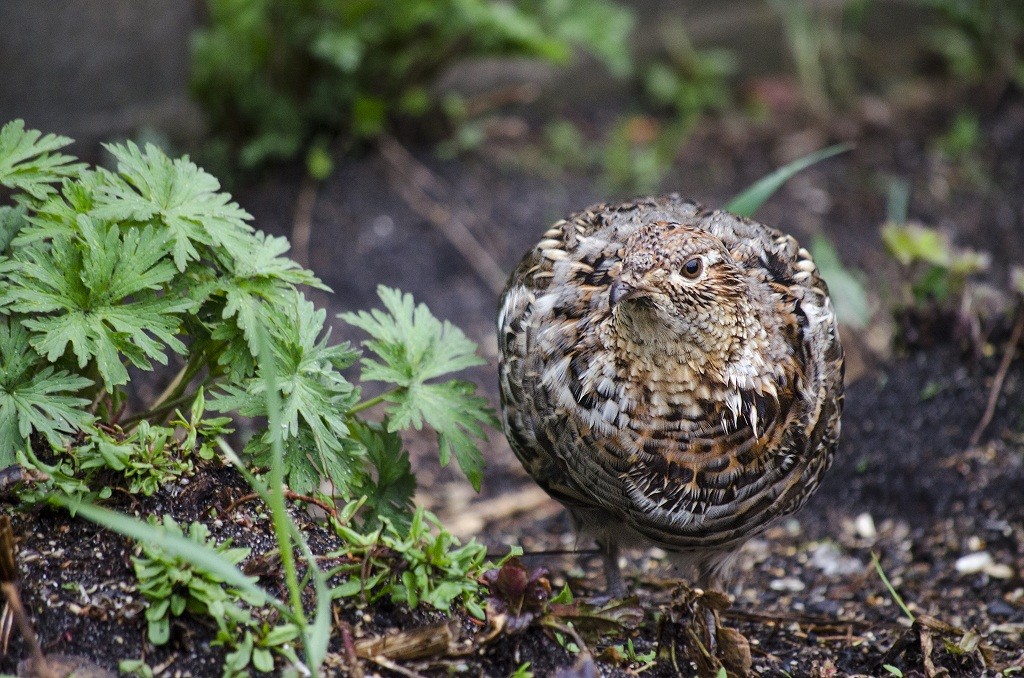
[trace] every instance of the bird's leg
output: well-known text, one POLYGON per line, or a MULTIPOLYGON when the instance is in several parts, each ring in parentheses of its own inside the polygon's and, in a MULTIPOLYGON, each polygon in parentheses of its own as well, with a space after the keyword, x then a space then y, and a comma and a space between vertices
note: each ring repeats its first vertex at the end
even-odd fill
POLYGON ((598 541, 598 545, 602 553, 607 589, 607 593, 614 598, 621 598, 626 594, 619 563, 619 551, 618 544, 612 539, 605 538, 598 541))
POLYGON ((697 587, 702 591, 702 595, 698 596, 694 602, 694 614, 703 614, 709 644, 708 649, 713 657, 717 651, 717 639, 720 622, 718 611, 705 600, 703 593, 715 591, 716 578, 714 569, 708 561, 702 561, 698 567, 697 587))

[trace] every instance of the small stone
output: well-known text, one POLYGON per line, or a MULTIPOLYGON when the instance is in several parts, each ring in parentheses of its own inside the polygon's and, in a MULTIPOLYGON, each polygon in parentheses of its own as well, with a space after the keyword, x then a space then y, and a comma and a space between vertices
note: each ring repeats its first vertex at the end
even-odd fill
POLYGON ((801 580, 791 577, 785 577, 787 578, 775 579, 769 583, 769 587, 774 591, 795 593, 805 590, 805 585, 801 580))
POLYGON ((839 547, 832 543, 821 543, 814 548, 811 554, 809 565, 821 570, 826 576, 833 577, 847 576, 864 571, 865 565, 857 559, 842 553, 839 547))
POLYGON ((860 514, 855 518, 854 525, 856 534, 861 538, 867 540, 875 540, 878 535, 876 527, 873 518, 869 513, 865 512, 860 514))
POLYGON ((955 563, 955 569, 962 574, 976 574, 981 572, 994 565, 993 557, 986 551, 980 551, 960 557, 955 563))
POLYGON ((1005 563, 994 563, 984 569, 985 574, 995 579, 1007 580, 1012 578, 1014 575, 1014 569, 1005 563))

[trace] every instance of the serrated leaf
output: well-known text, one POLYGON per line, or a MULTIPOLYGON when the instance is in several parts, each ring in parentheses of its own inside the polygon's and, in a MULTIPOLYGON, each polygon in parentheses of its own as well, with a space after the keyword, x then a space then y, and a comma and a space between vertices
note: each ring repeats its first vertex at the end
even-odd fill
POLYGON ((497 421, 486 400, 475 395, 475 386, 467 382, 452 381, 444 384, 426 384, 427 380, 485 362, 475 355, 476 346, 455 326, 436 319, 424 304, 416 305, 411 295, 381 285, 377 291, 386 309, 340 315, 342 319, 366 331, 372 336, 362 344, 377 356, 361 359, 363 381, 385 381, 399 387, 384 396, 392 406, 387 409, 387 429, 393 432, 410 427, 419 429, 425 423, 437 431, 442 465, 446 465, 454 455, 460 467, 478 491, 482 477, 483 460, 475 440, 487 440, 482 425, 497 426, 497 421))
POLYGON ((254 279, 271 279, 295 285, 303 285, 327 291, 332 291, 310 271, 302 268, 299 264, 286 256, 290 248, 290 244, 287 238, 271 236, 261 231, 256 231, 249 240, 247 255, 231 264, 236 277, 254 279))
POLYGON ((15 463, 16 451, 26 449, 30 433, 34 430, 44 435, 52 445, 61 445, 62 434, 69 434, 88 425, 94 419, 84 408, 89 405, 90 400, 73 395, 92 384, 89 379, 57 370, 52 366, 42 366, 38 355, 29 344, 29 334, 16 322, 0 322, 0 467, 15 463))
MULTIPOLYGON (((272 435, 280 435, 284 443, 291 483, 308 491, 326 474, 341 491, 346 491, 351 482, 354 457, 359 456, 348 441, 347 413, 359 396, 340 371, 353 363, 357 355, 347 344, 328 345, 329 332, 322 337, 325 313, 293 291, 290 303, 268 315, 270 349, 260 360, 273 360, 275 382, 281 398, 281 431, 267 433, 251 443, 250 452, 262 458, 268 453, 272 435)), ((253 378, 247 379, 242 386, 227 385, 212 400, 211 408, 220 411, 237 410, 245 416, 266 415, 265 397, 266 387, 261 364, 253 378)))
POLYGON ((425 304, 415 305, 412 295, 380 285, 377 291, 385 307, 385 311, 375 310, 370 312, 346 313, 339 315, 343 320, 366 331, 372 338, 362 343, 381 359, 363 358, 363 379, 367 381, 385 381, 401 386, 407 386, 472 366, 484 364, 482 359, 475 355, 476 345, 458 328, 446 321, 442 323, 433 316, 425 304))
POLYGON ((0 258, 4 255, 13 240, 27 224, 26 215, 26 208, 22 205, 13 207, 7 206, 0 206, 0 258))
POLYGON ((141 369, 151 369, 150 359, 166 365, 165 348, 184 354, 185 346, 176 336, 180 323, 179 314, 193 307, 194 300, 159 295, 162 284, 174 277, 174 266, 163 260, 166 240, 151 229, 129 229, 123 235, 118 227, 99 224, 82 214, 78 219, 80 238, 56 238, 50 248, 26 248, 9 275, 13 285, 0 299, 15 311, 33 315, 23 323, 33 331, 32 346, 52 362, 64 354, 69 343, 80 368, 94 360, 107 388, 126 383, 128 375, 123 363, 125 359, 141 369))
POLYGON ((72 156, 55 152, 73 142, 70 138, 51 134, 43 135, 38 131, 25 129, 23 120, 18 119, 7 123, 0 130, 0 184, 14 190, 23 191, 39 201, 56 191, 51 184, 58 182, 64 177, 73 176, 84 167, 72 156))
POLYGON ((351 437, 365 448, 368 459, 377 471, 376 481, 367 481, 361 490, 366 499, 367 513, 370 517, 370 526, 378 524, 378 517, 386 519, 403 530, 408 527, 413 508, 413 497, 416 487, 416 478, 412 471, 408 453, 403 447, 401 438, 395 433, 387 431, 377 424, 358 422, 350 426, 351 437))
POLYGON ((484 461, 475 440, 487 440, 482 425, 496 427, 498 423, 492 410, 488 407, 486 399, 475 395, 475 384, 454 380, 441 384, 419 384, 385 397, 396 406, 388 409, 387 427, 391 432, 407 428, 420 429, 424 422, 437 432, 440 451, 440 462, 443 467, 450 463, 453 453, 460 467, 475 489, 479 491, 483 475, 484 461))
POLYGON ((199 259, 203 248, 222 247, 236 258, 244 258, 250 241, 251 227, 247 223, 252 217, 232 201, 229 195, 220 191, 219 181, 190 161, 187 156, 172 160, 154 145, 147 144, 144 151, 131 141, 123 145, 109 144, 104 146, 118 161, 117 177, 98 187, 93 215, 101 219, 160 222, 169 232, 175 266, 183 272, 189 262, 199 259))

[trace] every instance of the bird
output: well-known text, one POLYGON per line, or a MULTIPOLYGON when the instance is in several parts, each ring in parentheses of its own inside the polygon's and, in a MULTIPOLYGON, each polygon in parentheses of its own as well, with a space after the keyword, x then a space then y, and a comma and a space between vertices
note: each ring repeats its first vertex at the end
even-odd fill
POLYGON ((811 256, 793 237, 777 229, 673 195, 594 205, 552 225, 512 272, 500 300, 497 323, 501 417, 505 434, 523 467, 548 494, 566 506, 578 532, 594 538, 602 551, 608 592, 621 598, 624 588, 619 562, 619 548, 652 544, 665 550, 677 566, 691 569, 700 588, 713 588, 729 577, 739 547, 780 518, 800 509, 818 487, 836 452, 843 404, 844 355, 828 287, 811 256))

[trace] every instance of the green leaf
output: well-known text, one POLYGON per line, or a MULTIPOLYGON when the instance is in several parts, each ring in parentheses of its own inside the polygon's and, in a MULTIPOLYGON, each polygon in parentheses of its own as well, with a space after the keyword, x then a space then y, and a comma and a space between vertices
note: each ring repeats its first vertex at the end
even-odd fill
POLYGON ((340 372, 353 363, 357 355, 347 343, 329 345, 329 332, 322 337, 325 311, 317 309, 294 291, 287 304, 270 315, 270 348, 261 356, 256 376, 246 380, 242 386, 228 384, 214 398, 210 408, 220 411, 237 410, 245 416, 260 416, 266 413, 265 397, 267 361, 272 361, 280 403, 281 427, 279 431, 270 431, 254 441, 248 449, 260 459, 266 458, 273 435, 279 435, 284 443, 290 482, 297 491, 307 491, 318 485, 320 474, 326 474, 341 492, 346 492, 351 480, 355 447, 348 440, 347 414, 359 395, 340 372))
POLYGON ((413 496, 416 486, 416 478, 412 471, 408 453, 403 447, 401 438, 395 433, 387 431, 377 424, 360 422, 349 425, 352 437, 366 449, 368 459, 378 472, 376 481, 367 481, 361 490, 366 499, 371 526, 377 524, 380 518, 389 520, 395 525, 403 529, 407 528, 413 508, 413 496))
POLYGON ((378 292, 386 311, 374 310, 370 312, 345 313, 338 316, 345 321, 366 331, 372 338, 362 343, 381 359, 363 358, 363 379, 370 381, 385 381, 401 386, 407 386, 485 362, 475 354, 476 346, 461 330, 446 321, 442 323, 433 316, 425 304, 415 305, 412 295, 380 285, 378 292))
POLYGON ((327 287, 312 274, 284 256, 288 249, 287 239, 272 237, 258 231, 250 240, 249 255, 227 265, 232 275, 222 277, 216 292, 225 298, 221 317, 225 320, 234 319, 235 328, 221 322, 213 331, 213 339, 229 341, 229 348, 222 357, 222 364, 243 368, 231 370, 237 378, 248 376, 250 361, 238 354, 236 327, 244 337, 251 358, 257 354, 255 334, 257 328, 270 329, 289 327, 290 319, 286 312, 294 305, 295 285, 304 285, 329 291, 327 287))
POLYGON ((386 400, 396 405, 388 410, 387 428, 390 432, 408 428, 421 429, 424 422, 437 432, 440 451, 440 462, 443 467, 450 463, 452 453, 475 489, 479 491, 483 475, 484 461, 474 439, 487 440, 482 425, 497 427, 498 423, 485 398, 474 395, 476 387, 472 382, 450 381, 443 384, 416 384, 406 390, 400 390, 385 396, 386 400))
POLYGON ((129 229, 123 235, 117 226, 106 227, 83 215, 79 217, 80 238, 55 238, 49 251, 42 248, 27 248, 9 275, 13 285, 0 299, 0 304, 7 303, 12 310, 33 315, 23 323, 35 333, 30 343, 53 363, 70 345, 82 369, 93 359, 107 388, 126 383, 129 378, 123 359, 142 369, 151 369, 150 359, 166 365, 165 348, 184 354, 186 346, 176 337, 181 321, 179 314, 195 306, 193 300, 158 294, 162 285, 174 276, 174 266, 163 260, 166 240, 151 229, 129 229))
POLYGON ((865 288, 859 278, 843 266, 834 247, 824 236, 817 235, 812 239, 811 250, 814 261, 826 282, 840 322, 858 329, 866 327, 871 317, 871 309, 865 288))
POLYGON ((187 156, 172 160, 154 145, 147 144, 144 152, 134 143, 128 141, 125 145, 109 144, 104 147, 118 160, 118 174, 98 189, 93 213, 97 218, 124 221, 155 222, 163 225, 169 234, 175 265, 179 271, 184 271, 188 262, 199 259, 202 251, 220 246, 237 258, 245 258, 252 228, 246 223, 252 217, 232 201, 228 194, 221 192, 218 180, 191 162, 187 156))
POLYGON ((0 260, 2 260, 4 254, 8 249, 11 243, 27 223, 26 216, 26 209, 24 205, 14 206, 16 207, 4 206, 0 206, 0 260))
POLYGON ((479 489, 482 476, 483 460, 474 440, 486 440, 482 425, 497 426, 497 420, 485 399, 475 395, 475 386, 466 382, 453 381, 442 384, 427 384, 427 380, 485 362, 475 355, 476 346, 459 329, 447 322, 438 321, 423 304, 416 305, 411 295, 382 286, 377 290, 386 310, 341 314, 343 320, 366 331, 371 337, 362 344, 377 356, 361 359, 363 381, 385 381, 399 387, 383 395, 392 406, 387 409, 387 430, 392 432, 409 427, 419 429, 425 423, 433 428, 439 436, 441 464, 447 464, 453 454, 475 488, 479 489))
POLYGON ((30 434, 34 430, 44 435, 52 445, 62 446, 62 434, 70 434, 88 425, 94 418, 83 409, 89 405, 89 400, 72 395, 93 384, 90 380, 47 365, 43 366, 39 356, 30 346, 28 332, 15 321, 0 321, 0 467, 15 463, 15 452, 26 448, 30 434))
POLYGON ((223 582, 245 594, 253 606, 270 604, 280 607, 279 603, 255 583, 257 578, 248 576, 241 572, 229 556, 216 550, 212 547, 176 533, 165 526, 157 527, 133 517, 57 494, 48 496, 49 503, 65 508, 73 515, 79 515, 108 529, 146 544, 149 548, 158 548, 173 556, 180 558, 200 569, 216 576, 223 582))
POLYGON ((730 201, 724 209, 738 216, 752 217, 755 212, 790 178, 812 165, 823 160, 852 149, 852 144, 838 144, 823 149, 798 159, 778 169, 755 183, 730 201))
POLYGON ((51 134, 43 135, 37 130, 25 130, 23 120, 18 119, 7 123, 0 130, 0 184, 14 190, 24 192, 41 201, 56 191, 50 184, 58 182, 63 178, 75 175, 85 166, 75 162, 75 157, 54 152, 72 143, 70 138, 51 134))
POLYGON ((882 229, 881 234, 883 243, 889 253, 897 259, 901 265, 908 266, 917 261, 922 261, 941 267, 947 267, 952 259, 951 247, 948 241, 939 231, 914 223, 888 223, 882 229))

